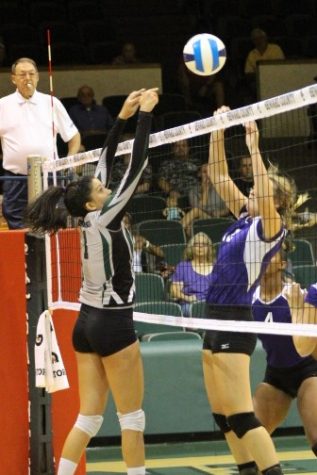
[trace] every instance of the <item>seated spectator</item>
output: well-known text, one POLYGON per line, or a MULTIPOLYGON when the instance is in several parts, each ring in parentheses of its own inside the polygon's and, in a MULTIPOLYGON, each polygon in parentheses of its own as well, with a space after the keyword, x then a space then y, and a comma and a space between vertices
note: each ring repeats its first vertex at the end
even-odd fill
POLYGON ((182 217, 183 217, 185 213, 184 212, 178 205, 178 193, 172 192, 169 196, 166 201, 167 206, 163 211, 162 213, 164 217, 168 220, 180 221, 182 217))
POLYGON ((252 161, 251 157, 247 156, 240 157, 239 165, 236 176, 233 180, 236 185, 239 189, 245 196, 249 196, 250 190, 253 188, 254 184, 253 176, 252 161))
MULTIPOLYGON (((119 184, 126 170, 129 163, 130 157, 130 153, 117 157, 114 163, 111 175, 111 180, 110 184, 114 187, 119 184)), ((151 189, 152 183, 152 167, 149 163, 144 170, 142 175, 138 186, 135 192, 135 194, 147 193, 151 189)), ((124 134, 123 141, 129 140, 134 138, 134 134, 124 134)))
POLYGON ((94 96, 94 91, 89 85, 84 85, 79 88, 77 93, 78 103, 70 108, 69 114, 75 124, 79 130, 82 136, 98 133, 105 133, 109 131, 113 124, 113 119, 108 110, 103 105, 97 105, 94 96))
POLYGON ((189 193, 189 200, 191 208, 182 219, 182 224, 187 235, 190 236, 191 232, 192 222, 196 219, 206 219, 212 217, 222 217, 229 216, 230 212, 224 202, 214 188, 208 176, 207 171, 208 164, 203 164, 199 171, 199 176, 201 180, 201 183, 192 188, 189 193))
POLYGON ((276 44, 268 42, 268 38, 266 32, 259 28, 254 28, 251 33, 251 39, 254 44, 255 48, 250 51, 247 56, 245 66, 245 74, 256 74, 256 65, 258 61, 263 60, 282 60, 286 58, 280 46, 276 44))
POLYGON ((196 185, 198 180, 197 176, 197 172, 200 166, 199 160, 190 155, 190 149, 188 141, 185 138, 184 140, 180 140, 171 144, 171 156, 160 165, 158 172, 158 185, 160 190, 168 194, 172 192, 177 192, 179 196, 188 196, 189 190, 196 185))
POLYGON ((282 60, 286 58, 280 46, 274 43, 269 43, 268 38, 266 32, 259 28, 254 28, 251 33, 251 39, 255 47, 255 48, 250 51, 247 56, 244 69, 246 80, 246 85, 248 88, 251 102, 256 100, 257 96, 256 83, 256 66, 258 61, 265 60, 282 60))
POLYGON ((130 64, 140 63, 141 61, 137 56, 136 48, 133 42, 127 42, 125 43, 124 43, 121 50, 121 54, 115 57, 112 62, 113 65, 132 65, 130 64))
POLYGON ((182 57, 178 67, 177 75, 178 89, 180 93, 184 95, 186 102, 187 109, 196 110, 204 116, 211 116, 213 111, 225 104, 224 82, 221 78, 221 74, 217 74, 209 76, 200 76, 191 72, 186 66, 182 57))
POLYGON ((156 272, 160 271, 161 267, 161 261, 164 257, 163 251, 160 247, 155 245, 142 236, 137 234, 133 234, 132 221, 132 216, 126 212, 123 218, 123 223, 125 227, 129 230, 132 235, 133 242, 134 246, 133 259, 133 269, 135 273, 142 272, 156 272))
POLYGON ((190 239, 184 253, 184 260, 177 265, 174 273, 171 277, 170 297, 178 300, 181 306, 184 316, 189 316, 189 309, 190 303, 197 301, 205 301, 207 293, 210 283, 210 279, 213 267, 214 257, 214 252, 213 245, 209 237, 204 233, 200 232, 190 239))

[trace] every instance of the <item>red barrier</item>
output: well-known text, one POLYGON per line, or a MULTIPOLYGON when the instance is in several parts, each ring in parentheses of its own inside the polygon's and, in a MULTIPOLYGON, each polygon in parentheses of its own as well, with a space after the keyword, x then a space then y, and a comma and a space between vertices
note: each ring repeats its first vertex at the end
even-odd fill
MULTIPOLYGON (((53 438, 55 460, 59 459, 64 442, 69 431, 76 419, 79 409, 78 382, 75 355, 72 345, 71 337, 74 324, 77 317, 77 311, 57 310, 53 314, 53 320, 58 342, 69 382, 70 388, 52 394, 52 416, 53 438)), ((86 474, 86 468, 85 457, 84 455, 76 472, 76 475, 86 474)))
POLYGON ((25 236, 24 231, 0 231, 0 282, 1 296, 0 319, 0 349, 1 355, 0 378, 0 401, 2 434, 0 448, 0 473, 11 475, 27 475, 29 465, 29 432, 28 409, 28 385, 26 309, 25 260, 24 244, 25 236))

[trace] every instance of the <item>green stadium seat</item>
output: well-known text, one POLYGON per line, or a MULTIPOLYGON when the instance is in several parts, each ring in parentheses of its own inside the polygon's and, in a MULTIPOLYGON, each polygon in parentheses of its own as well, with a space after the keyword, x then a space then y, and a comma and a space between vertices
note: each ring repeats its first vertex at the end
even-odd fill
POLYGON ((142 339, 142 341, 150 342, 161 341, 188 340, 200 340, 202 339, 200 335, 198 333, 192 332, 179 331, 175 331, 173 332, 166 332, 156 333, 145 335, 142 339))
POLYGON ((168 244, 172 244, 185 243, 186 241, 185 234, 182 226, 180 222, 176 221, 172 221, 161 219, 155 220, 149 220, 141 222, 137 226, 137 230, 138 234, 142 235, 152 243, 160 246, 168 244))
MULTIPOLYGON (((172 316, 176 316, 181 317, 183 313, 179 304, 173 302, 155 301, 147 301, 149 302, 140 303, 135 305, 135 311, 144 313, 153 314, 172 316)), ((184 332, 183 328, 163 324, 159 324, 135 321, 135 327, 137 335, 142 341, 145 334, 146 335, 157 333, 178 332, 184 332)))
POLYGON ((132 215, 133 220, 133 224, 139 223, 146 220, 159 219, 163 218, 162 212, 166 206, 166 202, 164 198, 158 196, 140 195, 138 196, 134 196, 130 201, 127 207, 127 211, 132 215))
POLYGON ((224 234, 230 225, 234 222, 233 218, 229 217, 224 217, 222 218, 216 218, 198 219, 193 222, 193 227, 192 231, 194 235, 200 232, 207 234, 209 236, 213 243, 220 242, 224 234))
POLYGON ((300 266, 294 266, 292 270, 294 275, 294 278, 296 282, 300 283, 301 287, 305 288, 310 287, 308 286, 317 282, 317 267, 314 265, 302 265, 300 266))
POLYGON ((184 251, 186 247, 186 244, 182 243, 180 244, 170 244, 164 245, 160 248, 163 250, 165 260, 167 264, 174 266, 178 264, 179 262, 183 260, 184 251))
POLYGON ((198 301, 190 304, 189 312, 190 318, 206 318, 206 302, 202 301, 198 301))
POLYGON ((288 253, 288 257, 291 261, 294 267, 295 266, 310 265, 314 265, 315 263, 314 255, 312 246, 310 242, 304 239, 294 239, 293 241, 295 248, 293 251, 288 253))
POLYGON ((148 302, 158 300, 164 300, 165 293, 164 282, 162 277, 156 274, 148 273, 136 273, 135 277, 136 293, 136 303, 144 302, 148 302))

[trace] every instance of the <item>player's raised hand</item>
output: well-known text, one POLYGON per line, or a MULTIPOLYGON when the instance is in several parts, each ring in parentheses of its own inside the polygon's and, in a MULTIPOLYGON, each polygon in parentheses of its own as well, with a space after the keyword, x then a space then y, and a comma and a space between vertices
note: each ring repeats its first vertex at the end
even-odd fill
POLYGON ((126 120, 133 116, 137 110, 140 105, 140 99, 145 90, 144 88, 143 88, 136 91, 132 91, 125 100, 123 105, 118 116, 122 119, 126 120))
POLYGON ((159 101, 158 92, 158 88, 152 88, 144 91, 141 96, 140 101, 140 110, 146 112, 151 112, 155 106, 159 101))
POLYGON ((246 144, 248 148, 250 155, 254 152, 258 150, 259 146, 259 133, 257 125, 255 121, 249 121, 244 124, 246 133, 246 144))

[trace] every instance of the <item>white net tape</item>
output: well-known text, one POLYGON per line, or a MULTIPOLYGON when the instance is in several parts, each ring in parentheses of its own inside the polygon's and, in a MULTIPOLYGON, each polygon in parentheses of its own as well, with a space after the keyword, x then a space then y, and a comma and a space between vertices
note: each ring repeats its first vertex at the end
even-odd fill
MULTIPOLYGON (((284 335, 313 336, 317 336, 317 325, 309 324, 295 324, 287 323, 263 322, 247 321, 225 320, 197 318, 180 317, 145 313, 134 311, 133 316, 135 321, 161 325, 168 325, 182 328, 207 330, 230 331, 246 333, 267 334, 284 335)), ((52 310, 57 309, 66 309, 78 311, 80 307, 80 304, 71 303, 62 301, 63 302, 54 302, 51 307, 52 310)))
MULTIPOLYGON (((256 120, 266 118, 278 114, 297 109, 317 102, 317 85, 312 85, 307 87, 246 106, 211 117, 193 122, 152 134, 150 137, 149 147, 151 148, 176 141, 182 139, 192 138, 222 128, 226 128, 240 124, 249 120, 256 120)), ((49 172, 63 170, 72 166, 76 166, 96 161, 99 157, 101 149, 94 150, 55 160, 47 160, 43 165, 44 172, 49 172)), ((129 140, 119 144, 116 155, 123 155, 131 151, 133 141, 129 140)))

